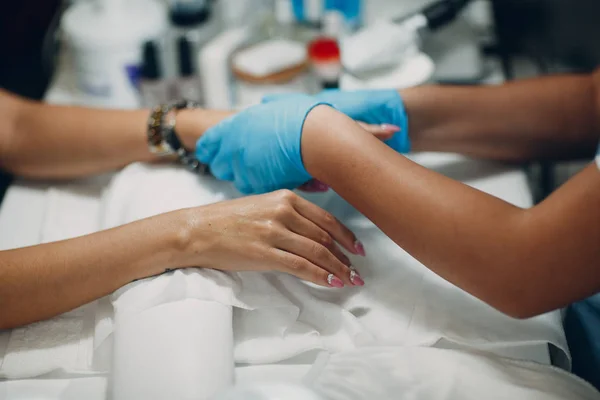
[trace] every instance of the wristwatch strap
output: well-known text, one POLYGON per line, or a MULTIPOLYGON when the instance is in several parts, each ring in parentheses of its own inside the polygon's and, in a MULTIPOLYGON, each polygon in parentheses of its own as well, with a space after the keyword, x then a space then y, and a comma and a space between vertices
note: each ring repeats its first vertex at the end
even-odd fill
POLYGON ((208 173, 208 166, 199 162, 193 153, 185 148, 175 130, 176 119, 173 111, 190 108, 197 108, 199 105, 195 102, 186 100, 182 100, 177 102, 158 106, 153 109, 149 117, 148 124, 148 133, 147 131, 149 151, 160 156, 165 156, 175 154, 178 158, 179 162, 184 165, 187 169, 199 174, 204 174, 208 173))

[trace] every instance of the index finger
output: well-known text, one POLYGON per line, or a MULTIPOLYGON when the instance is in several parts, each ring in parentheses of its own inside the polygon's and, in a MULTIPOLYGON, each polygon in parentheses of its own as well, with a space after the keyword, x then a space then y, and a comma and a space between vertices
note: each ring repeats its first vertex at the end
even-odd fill
POLYGON ((311 221, 331 235, 331 237, 346 249, 352 253, 364 256, 364 251, 362 245, 357 239, 353 232, 344 225, 330 213, 317 206, 309 201, 298 196, 293 205, 297 212, 306 218, 311 221))
POLYGON ((368 124, 363 122, 357 121, 357 122, 361 128, 370 133, 376 137, 381 140, 385 140, 389 139, 394 136, 395 133, 400 132, 401 128, 394 125, 384 124, 375 125, 373 124, 368 124))

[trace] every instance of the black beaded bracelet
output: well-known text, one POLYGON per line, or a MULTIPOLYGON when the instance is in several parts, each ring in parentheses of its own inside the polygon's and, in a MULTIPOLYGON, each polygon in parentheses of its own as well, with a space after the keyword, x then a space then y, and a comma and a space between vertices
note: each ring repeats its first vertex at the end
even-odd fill
POLYGON ((183 145, 175 129, 176 121, 175 115, 168 117, 174 111, 178 111, 184 109, 197 108, 199 105, 195 102, 187 100, 182 100, 174 103, 157 106, 152 111, 148 120, 148 129, 147 133, 149 149, 151 153, 161 156, 165 156, 173 154, 177 155, 179 162, 191 171, 200 174, 205 174, 209 173, 209 169, 207 165, 200 162, 195 156, 193 152, 186 149, 183 145))

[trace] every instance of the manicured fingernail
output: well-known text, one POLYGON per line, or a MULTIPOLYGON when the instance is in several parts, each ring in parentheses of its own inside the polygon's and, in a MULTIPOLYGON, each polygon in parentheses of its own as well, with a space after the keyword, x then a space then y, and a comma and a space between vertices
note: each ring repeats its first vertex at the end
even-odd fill
POLYGON ((307 185, 308 186, 303 186, 299 188, 301 190, 305 192, 312 193, 320 192, 320 191, 312 187, 307 185))
POLYGON ((385 123, 380 125, 380 128, 383 130, 391 132, 397 132, 401 130, 401 127, 395 125, 389 124, 385 124, 385 123))
POLYGON ((316 180, 313 180, 301 186, 300 189, 307 192, 325 192, 329 190, 329 187, 325 184, 321 182, 316 180))
POLYGON ((356 286, 364 286, 364 280, 360 277, 359 273, 355 269, 351 269, 350 275, 350 279, 352 283, 356 286))
POLYGON ((329 190, 329 186, 319 181, 315 180, 316 181, 313 181, 311 185, 316 191, 325 192, 329 190))
POLYGON ((362 256, 366 256, 365 250, 363 244, 358 240, 356 240, 354 244, 355 250, 357 253, 358 254, 362 256))
POLYGON ((329 274, 327 278, 327 280, 328 284, 332 287, 341 288, 344 286, 343 282, 338 278, 332 274, 329 274))

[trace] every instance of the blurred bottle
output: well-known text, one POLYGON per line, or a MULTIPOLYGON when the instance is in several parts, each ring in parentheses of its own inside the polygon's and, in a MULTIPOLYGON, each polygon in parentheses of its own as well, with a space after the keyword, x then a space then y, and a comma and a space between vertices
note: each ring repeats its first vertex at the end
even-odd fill
POLYGON ((332 10, 336 10, 340 12, 343 17, 346 28, 350 31, 355 31, 361 26, 363 17, 363 9, 362 0, 293 0, 294 10, 297 19, 303 23, 318 27, 322 26, 324 17, 326 12, 332 10))
POLYGON ((149 41, 144 44, 143 51, 143 58, 139 88, 143 106, 150 108, 169 101, 170 97, 168 82, 164 78, 161 70, 158 47, 154 41, 149 41))
POLYGON ((336 40, 330 37, 322 37, 316 39, 310 43, 308 51, 312 70, 320 85, 321 89, 335 89, 339 88, 339 81, 342 70, 340 51, 339 46, 336 40))
POLYGON ((186 27, 191 27, 205 22, 209 18, 210 12, 210 6, 208 0, 170 0, 170 17, 171 21, 175 26, 186 27))
POLYGON ((252 31, 250 25, 247 25, 235 28, 231 28, 221 33, 214 38, 202 48, 198 55, 198 59, 199 73, 204 93, 204 101, 205 107, 215 109, 230 109, 234 107, 235 102, 233 86, 233 80, 231 68, 231 61, 233 53, 248 40, 248 37, 252 31))
POLYGON ((359 29, 363 23, 363 4, 362 0, 325 0, 325 11, 335 10, 339 12, 343 17, 344 28, 349 32, 353 32, 359 29))
POLYGON ((325 12, 323 19, 322 34, 317 38, 311 41, 308 47, 308 53, 312 71, 319 84, 321 89, 335 89, 339 87, 339 81, 342 71, 341 54, 339 40, 343 38, 347 33, 345 21, 343 16, 339 10, 331 9, 325 12))
POLYGON ((265 15, 271 11, 272 1, 266 0, 217 0, 214 8, 222 27, 223 31, 245 27, 251 25, 255 25, 257 21, 261 20, 265 15))
POLYGON ((296 17, 293 7, 292 0, 275 0, 274 5, 274 9, 270 12, 263 14, 262 18, 256 26, 253 34, 249 41, 249 45, 264 41, 278 38, 307 43, 319 34, 319 30, 315 28, 301 25, 296 17))
POLYGON ((306 44, 317 35, 318 31, 299 26, 294 15, 291 0, 276 0, 273 12, 258 25, 253 34, 246 44, 232 56, 232 71, 236 80, 234 88, 237 107, 243 107, 258 103, 263 96, 274 93, 303 92, 313 93, 316 89, 314 80, 309 73, 306 44))
MULTIPOLYGON (((191 48, 192 54, 198 54, 201 48, 215 36, 219 30, 219 23, 214 15, 212 1, 204 0, 170 0, 169 16, 170 26, 168 34, 164 37, 161 44, 161 48, 164 54, 165 78, 174 80, 179 74, 181 68, 179 65, 180 58, 179 51, 179 41, 181 37, 185 37, 191 48)), ((196 63, 195 57, 192 57, 192 69, 198 72, 198 67, 196 63)))
POLYGON ((179 37, 177 44, 179 59, 179 75, 174 82, 174 88, 176 92, 174 96, 177 99, 183 99, 195 101, 202 105, 204 104, 201 84, 200 79, 195 73, 195 69, 193 65, 192 49, 190 43, 186 37, 179 37))
POLYGON ((345 37, 349 33, 349 29, 345 19, 343 15, 339 10, 332 9, 326 11, 324 15, 323 22, 322 34, 323 36, 332 38, 338 41, 345 37))

